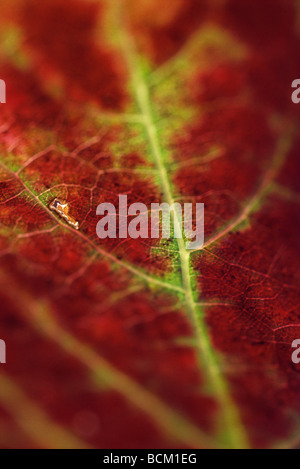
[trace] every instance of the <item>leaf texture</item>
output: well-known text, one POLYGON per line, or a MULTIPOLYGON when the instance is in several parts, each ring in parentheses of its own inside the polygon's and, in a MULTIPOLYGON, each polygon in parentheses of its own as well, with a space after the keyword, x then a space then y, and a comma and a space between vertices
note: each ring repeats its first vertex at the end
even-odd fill
POLYGON ((222 1, 168 0, 87 0, 2 0, 0 26, 0 74, 7 84, 7 103, 0 108, 0 288, 1 310, 0 336, 7 343, 7 364, 0 366, 0 443, 2 448, 293 448, 299 443, 299 370, 290 367, 291 342, 299 336, 300 273, 299 268, 299 150, 299 110, 291 101, 291 83, 297 76, 300 55, 299 8, 294 0, 226 0, 222 1), (200 251, 187 251, 183 240, 120 239, 101 240, 96 237, 96 208, 102 201, 118 205, 118 194, 128 194, 128 203, 177 202, 205 203, 205 245, 200 251), (80 222, 78 232, 49 209, 54 198, 67 200, 73 217, 80 222))

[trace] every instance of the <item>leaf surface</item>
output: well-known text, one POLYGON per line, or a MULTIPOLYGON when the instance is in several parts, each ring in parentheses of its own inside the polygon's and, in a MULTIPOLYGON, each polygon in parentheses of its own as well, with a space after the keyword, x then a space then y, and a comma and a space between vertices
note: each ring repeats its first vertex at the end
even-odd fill
POLYGON ((296 77, 300 57, 299 17, 295 1, 201 1, 115 0, 111 1, 57 0, 2 1, 0 73, 7 85, 7 104, 1 105, 0 212, 0 259, 1 336, 7 343, 7 365, 1 365, 0 384, 1 447, 82 448, 205 448, 294 447, 299 439, 299 372, 290 362, 292 340, 299 338, 299 160, 300 142, 297 107, 291 103, 291 83, 296 77), (205 204, 205 244, 202 250, 187 252, 184 240, 126 239, 98 240, 96 208, 102 201, 118 205, 119 194, 127 194, 129 203, 142 202, 149 207, 152 202, 201 202, 205 204), (78 232, 48 208, 55 197, 69 202, 70 214, 80 223, 78 232))

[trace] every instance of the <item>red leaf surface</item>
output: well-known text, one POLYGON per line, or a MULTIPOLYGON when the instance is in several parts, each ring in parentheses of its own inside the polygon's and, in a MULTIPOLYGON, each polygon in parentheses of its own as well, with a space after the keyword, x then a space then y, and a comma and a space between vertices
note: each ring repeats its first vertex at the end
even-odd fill
POLYGON ((7 344, 7 364, 0 364, 0 446, 6 448, 248 448, 294 447, 300 442, 299 369, 291 363, 292 341, 300 338, 299 201, 300 147, 299 108, 291 102, 291 83, 297 76, 300 56, 299 13, 296 0, 228 0, 220 2, 185 0, 116 0, 112 1, 56 0, 2 0, 0 26, 0 76, 7 84, 7 104, 1 104, 0 123, 0 289, 1 311, 0 336, 7 344), (119 194, 128 194, 128 203, 173 201, 205 203, 205 244, 201 250, 190 252, 177 240, 126 239, 100 240, 96 234, 96 208, 102 201, 117 204, 119 194), (79 228, 78 232, 48 208, 55 197, 67 200, 79 228))

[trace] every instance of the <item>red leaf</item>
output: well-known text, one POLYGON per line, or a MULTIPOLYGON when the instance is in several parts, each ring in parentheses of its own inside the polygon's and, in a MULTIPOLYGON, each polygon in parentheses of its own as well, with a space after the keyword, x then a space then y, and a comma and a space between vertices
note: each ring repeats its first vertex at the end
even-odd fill
POLYGON ((299 439, 299 371, 292 361, 292 342, 299 337, 299 155, 298 107, 291 102, 291 83, 297 77, 300 48, 296 2, 246 0, 219 2, 137 0, 95 1, 72 0, 14 1, 3 0, 0 34, 3 45, 0 54, 0 76, 7 84, 7 104, 1 104, 0 213, 0 289, 1 311, 0 336, 7 344, 7 364, 1 364, 0 385, 1 448, 247 448, 295 447, 299 439), (191 252, 175 239, 98 239, 96 208, 102 201, 118 205, 119 194, 127 194, 129 203, 175 202, 205 202, 205 243, 203 249, 191 252), (80 223, 77 231, 49 207, 55 198, 68 201, 70 215, 80 223))

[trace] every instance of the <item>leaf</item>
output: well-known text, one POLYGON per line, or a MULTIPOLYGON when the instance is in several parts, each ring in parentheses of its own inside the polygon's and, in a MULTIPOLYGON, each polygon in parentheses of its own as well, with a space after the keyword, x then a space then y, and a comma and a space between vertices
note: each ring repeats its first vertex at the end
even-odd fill
POLYGON ((141 0, 90 1, 34 0, 2 1, 1 31, 0 73, 7 85, 7 104, 1 105, 0 220, 0 256, 1 337, 7 344, 7 364, 0 366, 1 447, 13 448, 248 448, 295 447, 299 440, 299 374, 290 362, 292 340, 299 338, 299 152, 298 109, 290 100, 291 83, 296 77, 299 58, 299 18, 296 2, 279 0, 210 2, 141 0), (96 207, 102 202, 117 203, 119 194, 128 194, 128 203, 139 202, 205 202, 205 244, 202 250, 188 252, 182 240, 99 240, 96 235, 96 207), (72 218, 79 221, 78 232, 49 208, 54 198, 67 200, 72 218))

